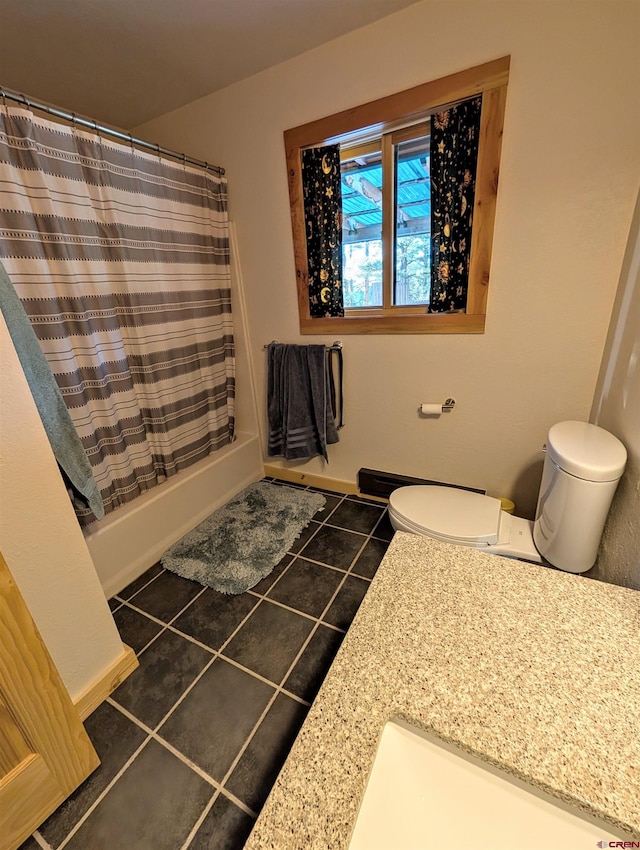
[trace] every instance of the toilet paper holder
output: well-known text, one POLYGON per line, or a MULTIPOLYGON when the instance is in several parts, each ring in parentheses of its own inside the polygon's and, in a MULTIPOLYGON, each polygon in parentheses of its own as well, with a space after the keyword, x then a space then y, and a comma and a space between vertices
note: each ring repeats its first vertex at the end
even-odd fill
POLYGON ((443 412, 451 411, 455 406, 455 399, 451 398, 447 398, 443 404, 423 403, 418 407, 418 412, 427 415, 438 415, 443 412))

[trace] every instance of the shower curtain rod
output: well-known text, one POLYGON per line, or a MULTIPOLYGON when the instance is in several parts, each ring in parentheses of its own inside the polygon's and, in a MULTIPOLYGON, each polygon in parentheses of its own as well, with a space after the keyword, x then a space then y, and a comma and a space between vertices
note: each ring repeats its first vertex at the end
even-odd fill
POLYGON ((0 97, 4 103, 8 98, 24 105, 31 109, 35 109, 90 129, 97 133, 110 136, 127 142, 132 145, 149 150, 159 155, 168 156, 186 163, 212 171, 221 176, 225 174, 224 168, 212 165, 207 162, 190 157, 186 155, 140 139, 134 137, 130 134, 102 125, 91 119, 83 117, 51 105, 38 102, 19 93, 0 87, 0 97))

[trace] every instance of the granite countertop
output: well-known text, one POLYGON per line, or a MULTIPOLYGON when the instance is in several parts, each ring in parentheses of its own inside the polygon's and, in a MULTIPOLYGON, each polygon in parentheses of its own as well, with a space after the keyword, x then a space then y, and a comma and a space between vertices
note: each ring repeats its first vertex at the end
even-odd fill
POLYGON ((390 718, 401 718, 640 838, 640 592, 416 536, 397 533, 332 666, 247 843, 246 850, 311 850, 347 848, 383 727, 390 718))

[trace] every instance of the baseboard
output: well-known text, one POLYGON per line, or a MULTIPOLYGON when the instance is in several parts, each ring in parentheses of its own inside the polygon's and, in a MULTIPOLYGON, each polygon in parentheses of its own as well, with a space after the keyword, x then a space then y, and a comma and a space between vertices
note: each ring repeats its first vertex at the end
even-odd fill
POLYGON ((138 666, 138 660, 133 650, 123 643, 123 653, 90 685, 73 701, 81 720, 85 720, 138 666))
POLYGON ((358 473, 358 484, 361 493, 368 498, 372 496, 388 499, 396 488, 411 486, 433 486, 446 487, 474 492, 485 495, 487 491, 456 484, 429 479, 418 478, 400 474, 365 468, 361 468, 358 473))
POLYGON ((264 476, 277 478, 282 480, 328 490, 349 495, 360 495, 368 499, 372 499, 376 501, 386 502, 386 499, 367 495, 361 493, 356 483, 338 479, 331 478, 319 475, 273 465, 264 465, 264 476))

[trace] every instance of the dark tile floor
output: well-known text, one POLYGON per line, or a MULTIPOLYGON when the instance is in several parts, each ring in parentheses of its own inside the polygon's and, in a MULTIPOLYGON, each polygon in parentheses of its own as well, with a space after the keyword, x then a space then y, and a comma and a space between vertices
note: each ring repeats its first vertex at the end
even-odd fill
POLYGON ((242 848, 323 679, 362 600, 393 535, 385 505, 321 490, 327 502, 269 576, 241 596, 226 596, 155 566, 109 601, 123 640, 139 655, 140 666, 88 719, 85 725, 103 764, 40 828, 20 850, 216 850, 242 848))

